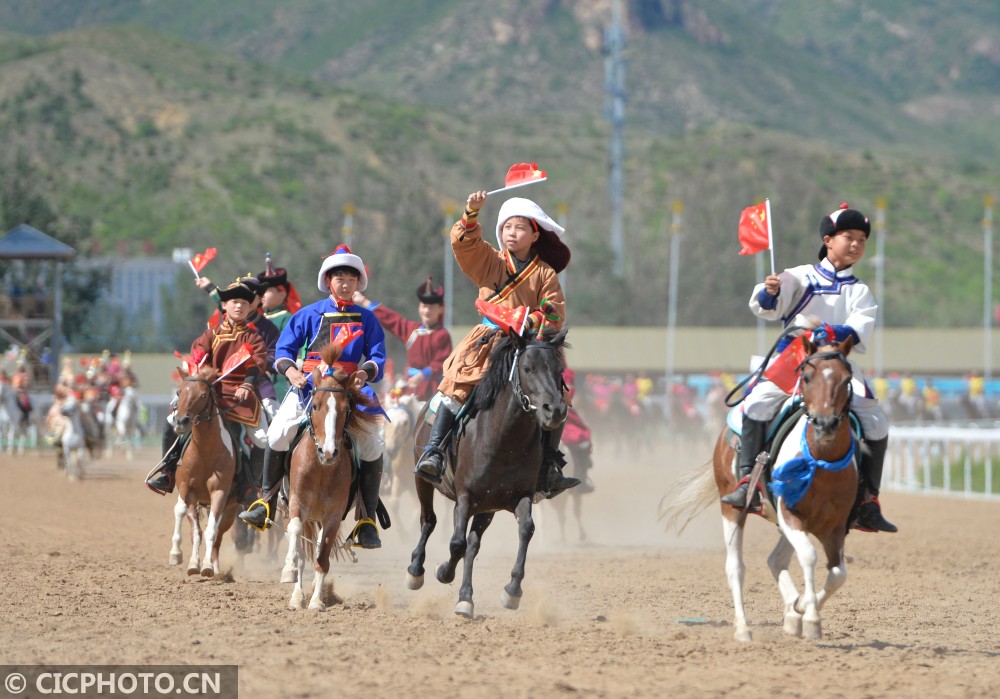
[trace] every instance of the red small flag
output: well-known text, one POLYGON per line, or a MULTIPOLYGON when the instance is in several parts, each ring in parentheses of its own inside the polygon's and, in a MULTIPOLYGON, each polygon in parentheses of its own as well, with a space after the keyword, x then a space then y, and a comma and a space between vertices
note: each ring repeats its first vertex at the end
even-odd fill
POLYGON ((359 328, 353 331, 349 330, 347 326, 341 326, 333 340, 334 343, 338 344, 341 348, 345 348, 356 339, 364 334, 363 328, 359 328))
POLYGON ((251 359, 253 355, 253 348, 247 343, 243 343, 236 353, 229 356, 224 363, 222 368, 222 372, 219 377, 219 380, 231 373, 251 359))
POLYGON ((217 249, 213 247, 214 248, 207 248, 204 253, 197 253, 190 261, 191 266, 196 272, 200 273, 208 263, 216 257, 217 249))
POLYGON ((742 255, 751 255, 766 250, 770 248, 767 217, 766 202, 758 205, 747 207, 742 211, 739 222, 738 235, 742 248, 738 254, 742 255))
POLYGON ((793 340, 770 365, 764 372, 764 377, 773 383, 786 393, 791 394, 795 387, 798 380, 798 370, 807 356, 804 346, 804 335, 800 335, 793 340))
POLYGON ((541 181, 547 179, 547 172, 538 169, 537 163, 518 163, 511 166, 505 178, 505 187, 509 187, 533 181, 541 181))

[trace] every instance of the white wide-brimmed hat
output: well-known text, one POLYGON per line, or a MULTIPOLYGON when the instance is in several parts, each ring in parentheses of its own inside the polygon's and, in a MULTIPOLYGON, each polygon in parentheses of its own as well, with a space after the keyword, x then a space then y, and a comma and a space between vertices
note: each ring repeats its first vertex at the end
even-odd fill
POLYGON ((346 244, 341 244, 329 255, 324 259, 318 274, 318 290, 329 294, 330 290, 325 278, 327 273, 331 270, 338 267, 347 267, 357 270, 360 276, 358 287, 358 291, 362 292, 367 288, 368 276, 365 266, 361 258, 351 252, 350 248, 346 244))

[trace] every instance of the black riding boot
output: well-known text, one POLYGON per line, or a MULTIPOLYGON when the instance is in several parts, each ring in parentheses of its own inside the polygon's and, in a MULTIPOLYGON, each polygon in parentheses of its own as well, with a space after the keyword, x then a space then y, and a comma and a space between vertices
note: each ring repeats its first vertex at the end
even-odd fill
POLYGON ((434 423, 423 455, 417 464, 414 473, 421 478, 431 483, 440 483, 445 467, 445 456, 442 446, 443 442, 455 424, 455 414, 442 403, 439 403, 434 423))
MULTIPOLYGON (((738 470, 737 476, 738 484, 734 492, 721 498, 723 503, 739 508, 745 508, 749 489, 749 477, 754 467, 757 457, 765 445, 768 422, 751 419, 744 415, 742 425, 741 444, 737 462, 738 470)), ((756 505, 759 500, 758 495, 755 491, 752 504, 756 505)))
POLYGON ((542 432, 542 442, 543 456, 539 482, 539 490, 546 493, 546 498, 551 498, 565 490, 576 486, 581 483, 580 479, 563 476, 561 468, 567 464, 563 454, 559 449, 562 434, 564 428, 564 424, 552 430, 542 432))
POLYGON ((859 468, 861 475, 861 484, 863 499, 858 513, 857 524, 859 528, 891 533, 897 532, 898 528, 882 516, 878 497, 888 441, 887 437, 880 440, 866 441, 871 454, 862 453, 859 468))
POLYGON ((161 466, 155 475, 146 480, 146 485, 152 490, 162 495, 172 492, 175 484, 175 474, 180 458, 182 450, 182 440, 178 436, 171 425, 167 421, 162 436, 162 453, 161 466))
POLYGON ((275 487, 284 477, 285 451, 273 451, 270 447, 266 447, 264 451, 263 474, 261 483, 263 493, 262 498, 274 489, 266 503, 262 499, 253 504, 250 509, 239 514, 239 518, 248 524, 262 530, 268 529, 267 518, 273 519, 275 515, 278 493, 279 488, 275 487))
POLYGON ((361 461, 359 477, 359 490, 364 506, 366 517, 372 523, 364 522, 358 526, 356 538, 358 545, 366 549, 376 549, 382 547, 376 523, 376 511, 378 506, 383 466, 383 457, 379 456, 375 461, 361 461))

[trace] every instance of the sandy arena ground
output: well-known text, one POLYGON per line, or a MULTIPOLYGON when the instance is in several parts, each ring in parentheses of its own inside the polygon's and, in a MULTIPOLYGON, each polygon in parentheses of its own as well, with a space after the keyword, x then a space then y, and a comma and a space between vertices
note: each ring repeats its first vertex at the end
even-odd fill
MULTIPOLYGON (((996 697, 1000 689, 1000 503, 885 494, 886 515, 901 527, 898 536, 852 533, 848 538, 849 580, 824 610, 824 639, 809 642, 782 634, 780 599, 765 562, 777 532, 758 518, 748 523, 746 601, 755 641, 743 645, 732 640, 732 602, 723 571, 724 553, 717 509, 709 508, 681 536, 663 531, 656 515, 658 500, 678 474, 707 460, 711 447, 664 444, 641 455, 598 453, 593 474, 599 490, 582 501, 588 541, 580 543, 572 526, 563 543, 552 502, 536 508, 537 531, 530 548, 521 610, 503 609, 499 597, 513 564, 516 540, 512 516, 500 513, 485 536, 475 571, 475 620, 454 616, 458 584, 442 585, 433 578, 434 567, 445 558, 447 535, 440 526, 429 546, 425 587, 415 592, 405 588, 405 571, 415 539, 415 501, 403 501, 379 551, 359 551, 359 563, 334 563, 336 602, 326 613, 288 610, 289 585, 278 584, 279 566, 257 552, 239 564, 228 534, 223 546, 223 575, 210 580, 186 576, 184 566, 167 566, 174 499, 154 496, 140 482, 157 455, 90 462, 85 480, 69 483, 50 454, 0 455, 0 481, 7 496, 0 548, 8 594, 0 603, 0 664, 238 664, 242 697, 742 697, 996 697)), ((451 510, 438 498, 438 517, 448 523, 451 510)), ((185 527, 185 561, 191 549, 185 527)))

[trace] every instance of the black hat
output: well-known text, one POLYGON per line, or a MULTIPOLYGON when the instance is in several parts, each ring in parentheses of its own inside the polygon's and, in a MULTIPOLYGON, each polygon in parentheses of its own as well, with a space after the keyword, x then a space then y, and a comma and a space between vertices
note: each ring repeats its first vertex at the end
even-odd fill
POLYGON ((246 282, 246 277, 232 283, 224 289, 218 288, 219 299, 223 302, 235 299, 242 299, 252 303, 258 295, 257 286, 252 287, 246 282))
POLYGON ((257 279, 264 285, 265 289, 273 287, 284 286, 288 286, 287 270, 284 268, 275 268, 271 260, 270 253, 266 253, 265 264, 266 270, 256 275, 257 279))
POLYGON ((268 285, 255 276, 248 273, 246 276, 240 277, 237 281, 245 285, 258 296, 262 296, 268 285))
MULTIPOLYGON (((820 237, 833 236, 839 232, 847 230, 859 230, 865 233, 866 239, 870 236, 871 229, 869 219, 857 210, 849 208, 845 201, 838 209, 822 219, 820 223, 820 237)), ((818 254, 818 259, 823 260, 827 254, 825 241, 818 254)))
POLYGON ((445 291, 443 286, 434 286, 433 276, 429 276, 424 284, 418 287, 416 294, 420 301, 427 304, 443 304, 445 291))

